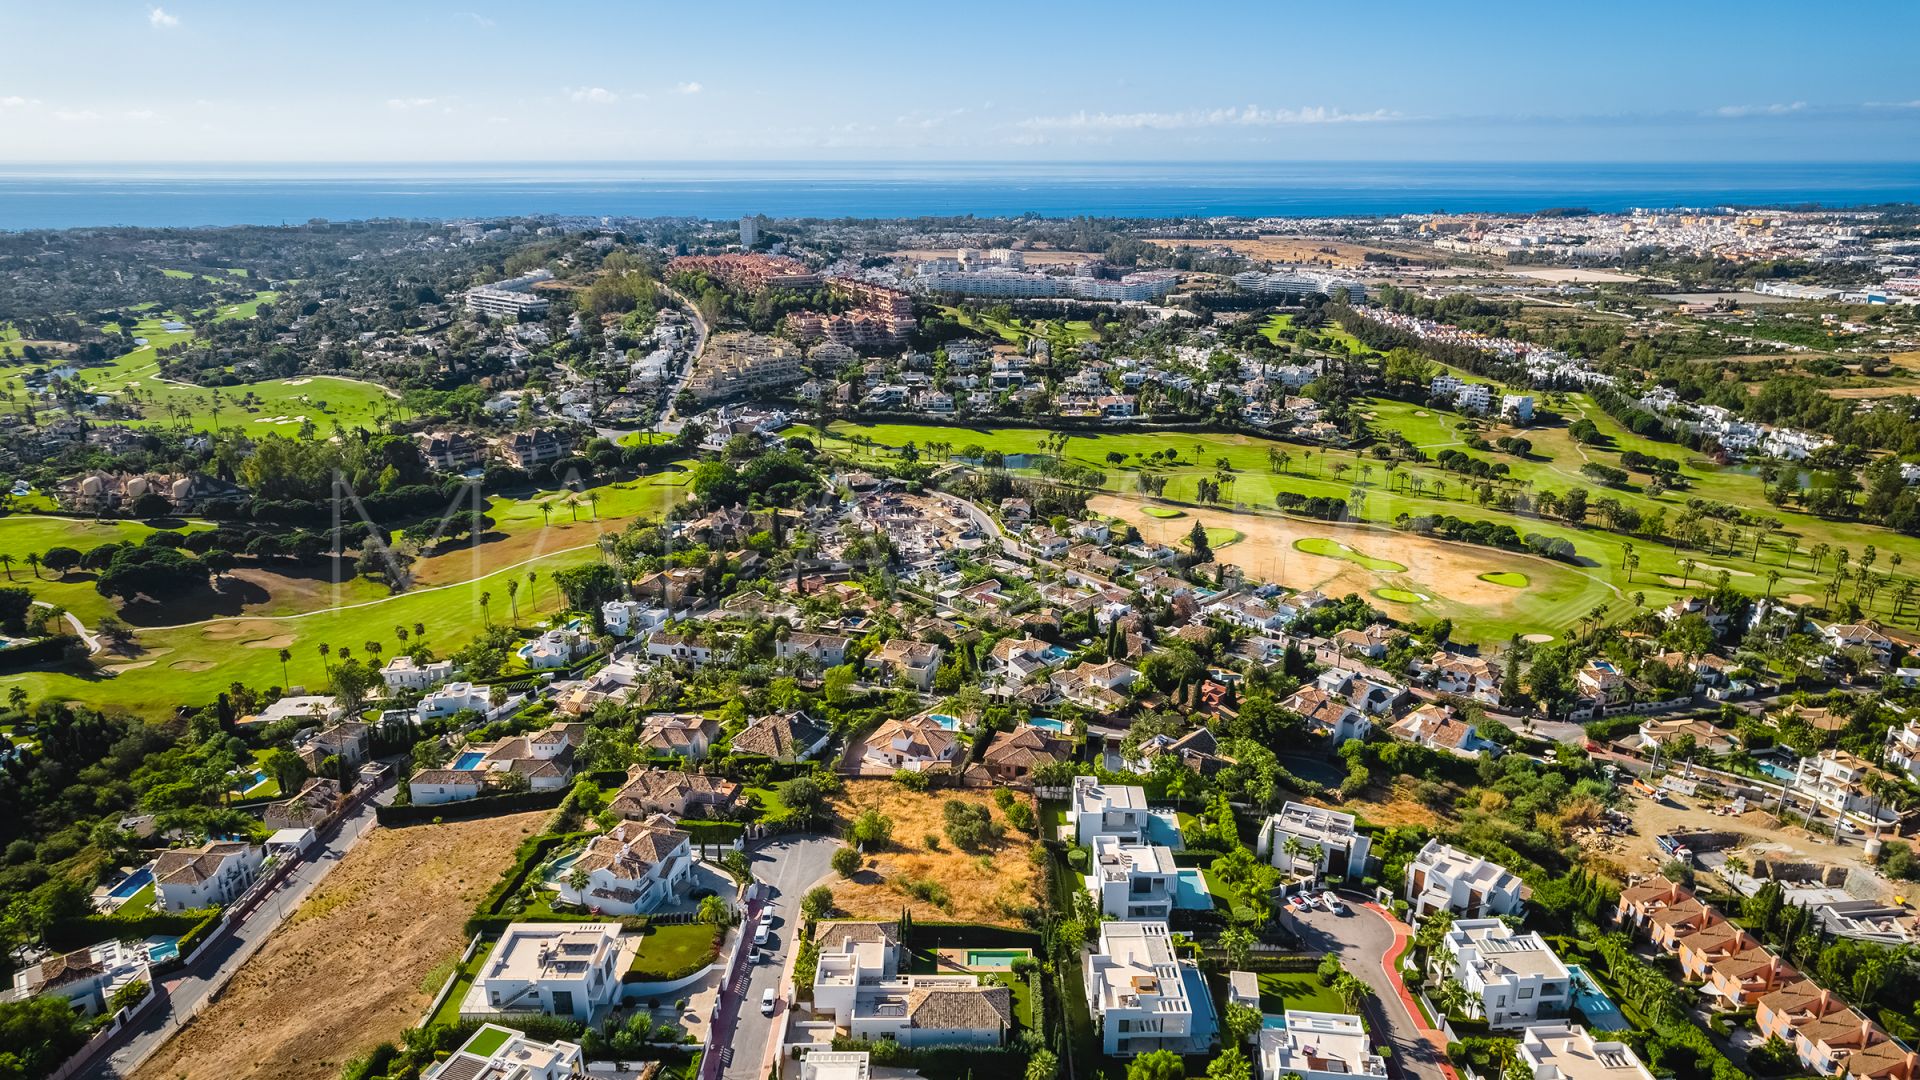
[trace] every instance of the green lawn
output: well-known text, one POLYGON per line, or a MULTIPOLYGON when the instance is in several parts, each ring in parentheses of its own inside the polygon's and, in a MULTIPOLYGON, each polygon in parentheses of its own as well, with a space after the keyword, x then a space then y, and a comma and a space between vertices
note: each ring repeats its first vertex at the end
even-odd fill
POLYGON ((481 1057, 488 1057, 501 1048, 512 1036, 511 1032, 502 1028, 485 1028, 475 1033, 463 1048, 472 1054, 481 1057))
POLYGON ((770 787, 749 787, 744 790, 751 803, 758 810, 758 819, 783 818, 789 813, 789 809, 779 795, 777 789, 770 787))
MULTIPOLYGON (((472 958, 462 964, 446 969, 456 974, 456 981, 452 989, 429 1021, 428 1026, 442 1025, 451 1026, 458 1023, 461 1003, 477 975, 486 962, 496 942, 491 940, 484 940, 476 949, 472 958)), ((440 974, 440 980, 432 980, 434 985, 423 987, 424 992, 430 994, 437 993, 446 974, 440 974)))
POLYGON ((1258 975, 1262 1012, 1276 1014, 1289 1010, 1344 1013, 1349 1011, 1341 998, 1321 982, 1314 972, 1300 973, 1262 973, 1258 975))
POLYGON ((1337 541, 1325 538, 1304 538, 1294 542, 1294 548, 1305 553, 1340 559, 1354 563, 1366 569, 1381 573, 1404 573, 1408 567, 1391 560, 1369 556, 1337 541))
POLYGON ((1175 519, 1186 515, 1184 511, 1170 507, 1148 505, 1142 511, 1153 517, 1164 519, 1175 519))
POLYGON ((1512 571, 1495 571, 1478 575, 1479 579, 1495 584, 1516 588, 1525 588, 1529 581, 1525 574, 1512 571))
MULTIPOLYGON (((140 522, 59 517, 13 512, 0 517, 0 550, 12 554, 17 561, 1 582, 29 587, 36 599, 59 605, 79 616, 89 626, 114 609, 114 603, 94 590, 92 572, 79 571, 64 577, 42 569, 37 575, 23 562, 28 554, 43 554, 52 547, 71 547, 83 552, 106 543, 140 542, 157 530, 140 522)), ((193 532, 210 527, 201 521, 181 524, 176 531, 193 532)))
POLYGON ((142 917, 152 912, 156 897, 156 886, 150 882, 146 886, 123 902, 114 912, 117 917, 133 919, 142 917))
POLYGON ((642 937, 641 946, 627 971, 633 981, 647 982, 668 981, 688 976, 712 963, 723 931, 722 926, 702 923, 689 923, 677 925, 650 926, 642 937))

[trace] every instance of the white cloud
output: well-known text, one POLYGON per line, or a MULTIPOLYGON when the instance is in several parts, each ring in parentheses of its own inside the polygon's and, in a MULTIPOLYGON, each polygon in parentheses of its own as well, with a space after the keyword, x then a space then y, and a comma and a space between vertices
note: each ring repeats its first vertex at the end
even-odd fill
POLYGON ((1170 112, 1090 113, 1083 110, 1068 115, 1035 117, 1020 121, 1018 126, 1036 130, 1098 131, 1165 130, 1234 127, 1264 127, 1375 122, 1403 119, 1401 114, 1383 109, 1357 113, 1319 106, 1299 108, 1268 108, 1248 106, 1170 112))
POLYGON ((386 101, 386 108, 395 111, 406 111, 428 107, 437 103, 439 99, 431 97, 415 97, 411 98, 391 98, 386 101))
POLYGON ((171 29, 180 26, 180 20, 178 16, 170 13, 164 9, 157 6, 150 8, 148 18, 150 26, 156 29, 171 29))
POLYGON ((619 95, 602 87, 585 87, 570 90, 569 95, 574 102, 596 104, 611 104, 619 100, 619 95))
POLYGON ((1920 110, 1920 99, 1902 102, 1865 102, 1865 108, 1872 109, 1911 109, 1920 110))
POLYGON ((75 110, 61 109, 54 112, 55 118, 64 122, 78 123, 95 121, 100 119, 99 113, 90 110, 75 110))
POLYGON ((682 95, 694 95, 702 92, 703 88, 702 83, 695 81, 686 81, 675 84, 674 93, 682 95))
POLYGON ((1761 105, 1732 105, 1722 106, 1713 111, 1714 115, 1730 118, 1753 116, 1770 116, 1785 115, 1806 110, 1808 106, 1803 100, 1790 103, 1777 103, 1761 105))
POLYGON ((146 121, 154 119, 157 114, 152 109, 140 109, 127 111, 124 115, 127 119, 137 121, 146 121))
POLYGON ((41 104, 37 99, 30 99, 23 96, 12 95, 8 96, 0 96, 0 108, 21 108, 41 104))
POLYGON ((484 29, 491 29, 496 25, 495 20, 491 18, 475 12, 463 12, 459 15, 471 20, 478 27, 484 29))

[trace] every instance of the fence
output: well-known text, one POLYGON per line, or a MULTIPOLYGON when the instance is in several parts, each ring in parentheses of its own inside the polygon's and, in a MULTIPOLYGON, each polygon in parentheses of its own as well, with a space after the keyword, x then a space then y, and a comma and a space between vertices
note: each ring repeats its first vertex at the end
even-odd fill
POLYGON ((130 1022, 148 1010, 159 997, 156 987, 150 972, 146 993, 139 1001, 118 1011, 107 1025, 100 1029, 55 1070, 47 1075, 43 1080, 66 1080, 91 1066, 96 1058, 121 1034, 130 1022))
POLYGON ((375 811, 376 819, 381 826, 390 828, 452 820, 466 820, 481 817, 555 808, 566 798, 570 789, 562 788, 548 791, 529 791, 442 803, 404 805, 377 805, 375 811))
POLYGON ((429 1005, 416 1026, 422 1029, 429 1027, 433 1018, 438 1012, 461 979, 466 964, 471 961, 483 938, 481 933, 473 933, 458 962, 429 1005))

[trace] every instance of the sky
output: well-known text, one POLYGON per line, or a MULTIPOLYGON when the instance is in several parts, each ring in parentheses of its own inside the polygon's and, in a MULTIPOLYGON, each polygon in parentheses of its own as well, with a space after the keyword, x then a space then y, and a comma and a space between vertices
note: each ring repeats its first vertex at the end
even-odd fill
POLYGON ((1419 3, 1153 2, 798 3, 397 0, 297 4, 230 0, 0 0, 0 163, 80 162, 839 161, 1297 161, 1848 162, 1920 160, 1920 3, 1838 13, 1800 2, 1419 3))

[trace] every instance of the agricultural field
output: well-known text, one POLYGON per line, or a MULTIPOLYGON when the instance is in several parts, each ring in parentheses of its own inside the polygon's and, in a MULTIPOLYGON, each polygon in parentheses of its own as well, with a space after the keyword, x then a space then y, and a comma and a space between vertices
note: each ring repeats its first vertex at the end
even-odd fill
POLYGON ((539 829, 547 813, 539 812, 401 829, 376 829, 362 840, 238 973, 209 1008, 180 1031, 134 1074, 141 1080, 237 1080, 255 1077, 279 1080, 332 1080, 347 1060, 415 1024, 432 999, 427 976, 464 946, 463 922, 510 862, 516 844, 539 829))
MULTIPOLYGON (((1221 557, 1291 587, 1327 586, 1372 595, 1393 615, 1452 615, 1474 634, 1558 633, 1599 604, 1659 606, 1725 572, 1735 587, 1804 602, 1822 599, 1825 578, 1812 567, 1810 551, 1819 543, 1846 549, 1857 559, 1870 544, 1879 553, 1875 573, 1893 573, 1896 588, 1880 589, 1870 609, 1876 618, 1911 624, 1912 610, 1893 620, 1897 584, 1920 566, 1920 539, 1872 525, 1827 520, 1768 503, 1754 467, 1715 465, 1680 446, 1628 434, 1583 394, 1566 394, 1548 402, 1570 420, 1590 419, 1602 434, 1599 444, 1578 444, 1563 426, 1517 429, 1485 424, 1484 437, 1517 434, 1533 443, 1529 456, 1473 452, 1473 456, 1507 465, 1514 480, 1536 492, 1581 487, 1646 514, 1658 510, 1672 523, 1694 498, 1738 506, 1780 522, 1782 528, 1756 545, 1749 530, 1738 548, 1678 549, 1663 541, 1613 533, 1591 521, 1585 527, 1478 506, 1471 479, 1428 464, 1387 469, 1372 456, 1228 433, 1130 432, 1071 434, 1062 454, 1106 474, 1107 512, 1136 524, 1144 535, 1174 543, 1191 531, 1192 521, 1247 534, 1221 557), (1400 515, 1448 515, 1511 525, 1521 533, 1569 541, 1577 553, 1571 562, 1552 562, 1513 552, 1378 531, 1381 540, 1362 543, 1349 537, 1356 527, 1389 526, 1400 515), (1620 488, 1606 488, 1579 472, 1589 462, 1615 466, 1628 450, 1681 461, 1687 488, 1652 494, 1638 473, 1620 488), (1409 566, 1410 584, 1391 573, 1359 579, 1363 568, 1292 548, 1293 540, 1331 536, 1364 554, 1409 566), (1283 518, 1268 510, 1282 492, 1348 500, 1354 521, 1336 524, 1283 518), (1197 505, 1198 481, 1219 479, 1224 464, 1229 477, 1221 507, 1197 505), (1141 473, 1166 482, 1159 502, 1138 497, 1141 473), (1510 572, 1529 579, 1523 587, 1479 576, 1510 572), (1392 552, 1447 551, 1415 562, 1392 552), (1633 575, 1622 564, 1629 544, 1639 562, 1633 575)), ((1008 469, 1019 474, 1052 433, 1038 429, 920 425, 854 425, 843 422, 831 426, 826 443, 853 456, 885 456, 906 443, 942 443, 952 455, 974 445, 1008 456, 1008 469), (872 439, 875 446, 846 441, 852 434, 872 439)), ((1361 406, 1376 432, 1398 431, 1429 455, 1466 447, 1459 414, 1400 401, 1375 398, 1361 406)))
POLYGON ((866 865, 851 879, 834 875, 829 881, 837 910, 856 919, 892 919, 908 908, 918 920, 972 922, 1022 927, 1021 909, 1038 903, 1043 885, 1037 862, 1028 856, 1035 847, 1035 836, 1011 829, 985 790, 948 790, 914 793, 890 780, 850 780, 831 807, 842 820, 850 820, 867 808, 875 808, 892 820, 891 843, 867 857, 866 865), (986 806, 1005 831, 1001 839, 984 851, 970 852, 957 849, 944 833, 942 809, 950 799, 986 806))

